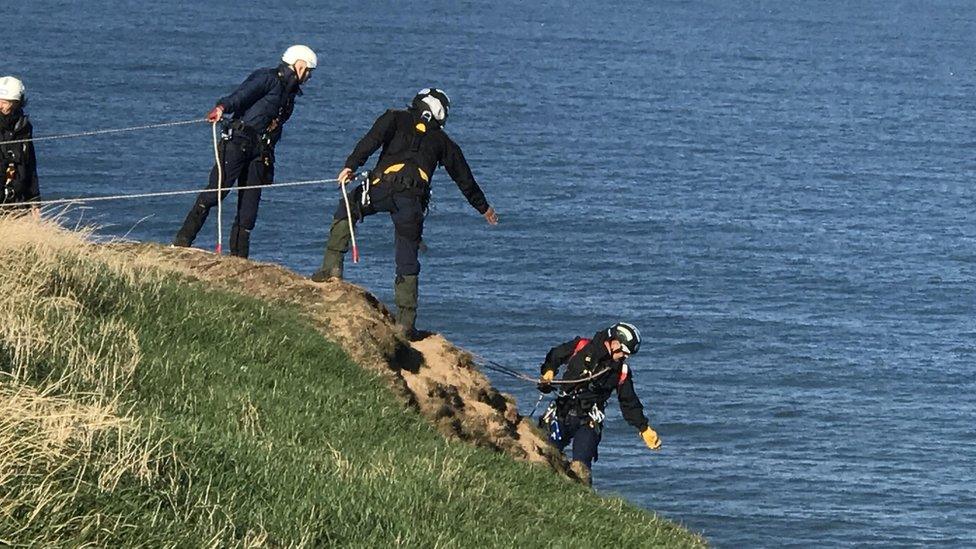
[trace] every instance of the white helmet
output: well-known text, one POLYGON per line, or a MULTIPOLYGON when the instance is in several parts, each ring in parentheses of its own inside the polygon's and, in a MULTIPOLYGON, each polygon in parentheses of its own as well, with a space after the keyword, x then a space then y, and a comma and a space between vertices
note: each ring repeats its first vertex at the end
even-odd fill
POLYGON ((25 93, 25 88, 22 82, 17 78, 10 76, 7 76, 0 78, 0 99, 11 101, 23 101, 25 93))
POLYGON ((443 90, 436 88, 424 88, 417 93, 411 103, 412 108, 420 110, 429 110, 432 116, 443 126, 448 116, 451 104, 449 96, 443 90))
POLYGON ((282 56, 282 61, 289 65, 293 65, 299 60, 304 60, 306 63, 309 69, 315 69, 317 65, 317 56, 313 50, 304 45, 293 45, 286 50, 282 56))

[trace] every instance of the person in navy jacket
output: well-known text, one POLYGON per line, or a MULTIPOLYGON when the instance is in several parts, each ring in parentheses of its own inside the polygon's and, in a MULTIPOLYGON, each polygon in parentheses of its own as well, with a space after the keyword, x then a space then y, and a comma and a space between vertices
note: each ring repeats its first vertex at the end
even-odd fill
MULTIPOLYGON (((282 128, 292 114, 296 97, 302 94, 301 85, 307 82, 317 65, 317 55, 308 46, 297 45, 289 47, 284 53, 278 67, 257 69, 232 93, 218 100, 216 105, 208 114, 207 119, 213 123, 220 121, 224 114, 231 114, 231 119, 218 146, 218 156, 222 171, 222 189, 230 189, 235 183, 240 187, 236 215, 230 237, 230 251, 233 256, 248 257, 251 232, 255 226, 262 185, 272 184, 274 172, 274 148, 281 136, 282 128)), ((218 198, 218 192, 202 192, 196 199, 173 241, 174 246, 186 247, 191 245, 207 218, 211 208, 228 194, 230 190, 224 190, 218 198)), ((216 164, 211 171, 208 189, 217 189, 221 174, 216 164)))

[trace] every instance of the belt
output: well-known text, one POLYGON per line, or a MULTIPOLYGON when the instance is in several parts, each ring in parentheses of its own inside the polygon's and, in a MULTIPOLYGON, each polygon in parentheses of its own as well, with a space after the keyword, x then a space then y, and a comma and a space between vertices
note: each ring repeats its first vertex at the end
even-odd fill
POLYGON ((236 132, 238 133, 255 143, 259 142, 261 136, 255 129, 245 124, 239 119, 232 121, 229 127, 230 131, 228 137, 232 138, 236 132))

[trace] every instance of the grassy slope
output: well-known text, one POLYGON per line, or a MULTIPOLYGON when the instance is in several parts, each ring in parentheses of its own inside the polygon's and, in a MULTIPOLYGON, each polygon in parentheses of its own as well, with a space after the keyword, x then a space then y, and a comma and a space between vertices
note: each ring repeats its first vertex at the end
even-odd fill
MULTIPOLYGON (((442 439, 417 415, 402 408, 377 378, 357 367, 294 312, 166 276, 148 284, 112 273, 111 269, 88 265, 85 270, 101 281, 95 286, 74 276, 53 276, 48 289, 73 294, 92 323, 112 320, 134 328, 142 355, 131 384, 121 396, 121 405, 136 422, 143 436, 156 438, 153 457, 146 465, 153 475, 124 474, 111 491, 96 486, 97 460, 84 471, 60 472, 66 478, 80 478, 70 504, 28 520, 26 507, 0 519, 0 533, 29 525, 8 542, 34 541, 107 544, 250 545, 332 544, 374 546, 402 544, 412 546, 680 546, 700 543, 700 539, 623 501, 604 499, 539 467, 513 462, 508 457, 442 439)), ((0 503, 6 494, 0 483, 0 503)))

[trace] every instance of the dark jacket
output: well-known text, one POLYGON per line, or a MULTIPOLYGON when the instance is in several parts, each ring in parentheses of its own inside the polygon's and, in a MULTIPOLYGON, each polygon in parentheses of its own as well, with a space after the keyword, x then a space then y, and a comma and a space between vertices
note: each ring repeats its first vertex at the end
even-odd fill
POLYGON ((575 411, 585 413, 595 404, 603 411, 612 393, 616 390, 621 411, 626 421, 640 431, 649 425, 641 402, 635 391, 633 383, 633 372, 628 369, 626 377, 621 375, 625 367, 624 361, 614 361, 604 343, 607 338, 606 332, 601 331, 578 352, 574 352, 581 338, 577 338, 552 348, 548 353, 540 368, 542 373, 549 371, 557 372, 561 365, 568 364, 562 380, 572 380, 587 377, 609 367, 608 372, 590 381, 563 387, 569 398, 562 401, 577 408, 575 411))
POLYGON ((278 121, 269 136, 273 145, 280 139, 282 127, 292 114, 296 96, 302 94, 297 76, 290 66, 284 63, 275 68, 265 68, 256 70, 233 92, 217 101, 232 118, 241 122, 260 136, 268 132, 274 121, 278 121))
MULTIPOLYGON (((33 142, 28 142, 0 145, 0 178, 13 192, 12 201, 21 202, 38 199, 39 191, 35 152, 33 142), (7 183, 9 174, 13 175, 12 179, 7 183)), ((6 116, 0 114, 0 142, 33 138, 33 129, 28 117, 20 108, 6 116)), ((0 203, 5 198, 0 190, 0 203)))
POLYGON ((490 208, 482 190, 475 180, 470 168, 459 146, 435 123, 424 123, 425 131, 418 133, 417 124, 424 122, 421 118, 421 111, 412 110, 388 110, 376 120, 373 126, 359 142, 346 161, 345 167, 355 171, 364 164, 375 151, 383 147, 374 172, 375 177, 391 166, 400 163, 408 163, 423 170, 429 180, 423 182, 428 185, 438 164, 444 166, 467 200, 482 215, 490 208))

